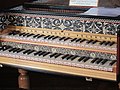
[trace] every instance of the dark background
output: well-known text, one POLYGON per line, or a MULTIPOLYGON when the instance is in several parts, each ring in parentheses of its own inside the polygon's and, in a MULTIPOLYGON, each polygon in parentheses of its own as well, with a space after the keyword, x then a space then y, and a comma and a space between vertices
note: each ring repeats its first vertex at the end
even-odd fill
POLYGON ((25 3, 23 2, 32 1, 30 0, 0 0, 0 9, 4 9, 8 8, 19 5, 25 3))
MULTIPOLYGON (((35 0, 0 0, 0 9, 7 8, 18 5, 25 3, 23 2, 28 2, 37 1, 35 0)), ((120 0, 99 0, 99 5, 98 3, 99 7, 120 7, 120 0)), ((69 5, 69 0, 39 0, 41 4, 42 3, 48 3, 46 4, 50 3, 48 4, 59 5, 57 4, 62 5, 69 5)))
MULTIPOLYGON (((61 75, 54 73, 55 74, 49 73, 44 73, 38 72, 28 71, 28 73, 30 81, 30 86, 31 90, 119 90, 118 87, 117 83, 115 82, 103 80, 93 79, 93 81, 91 82, 85 80, 85 77, 72 76, 68 75, 61 74, 61 75)), ((7 67, 9 66, 5 66, 1 68, 0 69, 0 90, 21 90, 18 87, 18 78, 19 74, 17 68, 7 67)))

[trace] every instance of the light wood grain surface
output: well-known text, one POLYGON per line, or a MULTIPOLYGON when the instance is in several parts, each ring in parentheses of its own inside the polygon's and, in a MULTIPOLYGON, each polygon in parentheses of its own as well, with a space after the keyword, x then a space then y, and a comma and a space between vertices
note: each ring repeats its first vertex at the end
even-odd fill
POLYGON ((42 70, 56 72, 67 74, 77 75, 80 76, 89 77, 103 79, 116 81, 116 73, 114 72, 108 72, 96 70, 92 70, 88 69, 80 68, 65 66, 52 64, 37 62, 25 60, 17 59, 12 58, 0 57, 0 63, 3 64, 11 65, 16 67, 20 67, 29 68, 35 70, 41 71, 42 70))

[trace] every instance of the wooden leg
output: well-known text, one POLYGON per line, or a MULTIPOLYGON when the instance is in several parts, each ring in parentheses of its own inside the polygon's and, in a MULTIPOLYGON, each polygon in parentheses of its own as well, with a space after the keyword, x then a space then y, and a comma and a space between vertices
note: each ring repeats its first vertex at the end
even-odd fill
POLYGON ((118 86, 119 90, 120 90, 120 83, 119 81, 118 86))
POLYGON ((30 89, 29 84, 29 77, 27 75, 27 71, 26 71, 22 69, 18 69, 18 70, 20 74, 18 78, 18 80, 19 88, 23 89, 28 90, 30 89))

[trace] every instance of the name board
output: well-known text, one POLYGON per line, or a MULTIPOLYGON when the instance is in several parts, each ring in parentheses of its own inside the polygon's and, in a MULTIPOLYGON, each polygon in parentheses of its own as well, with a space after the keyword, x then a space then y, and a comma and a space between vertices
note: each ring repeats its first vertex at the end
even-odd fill
POLYGON ((97 7, 98 5, 98 0, 70 0, 69 5, 70 6, 84 6, 93 7, 97 7))

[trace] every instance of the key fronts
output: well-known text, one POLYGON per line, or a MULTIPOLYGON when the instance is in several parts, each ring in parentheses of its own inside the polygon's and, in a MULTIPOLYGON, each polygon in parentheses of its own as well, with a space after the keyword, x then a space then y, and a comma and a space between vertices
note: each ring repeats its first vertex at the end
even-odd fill
POLYGON ((9 34, 8 32, 8 35, 13 35, 13 36, 17 35, 21 37, 23 37, 30 38, 28 37, 37 38, 35 39, 43 38, 45 40, 53 40, 58 39, 58 41, 66 42, 68 40, 73 43, 80 43, 80 44, 86 41, 86 44, 94 44, 99 43, 99 45, 108 46, 112 46, 116 43, 115 42, 105 41, 91 40, 93 39, 89 40, 80 38, 76 38, 64 37, 66 36, 63 37, 51 35, 35 34, 31 33, 27 33, 13 30, 13 32, 12 30, 9 34))

